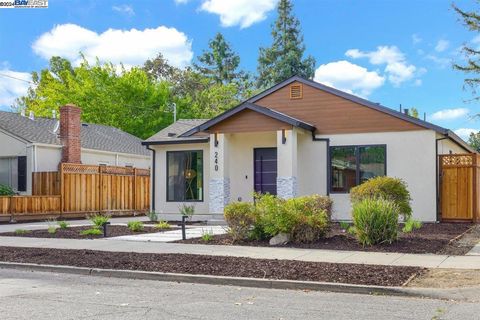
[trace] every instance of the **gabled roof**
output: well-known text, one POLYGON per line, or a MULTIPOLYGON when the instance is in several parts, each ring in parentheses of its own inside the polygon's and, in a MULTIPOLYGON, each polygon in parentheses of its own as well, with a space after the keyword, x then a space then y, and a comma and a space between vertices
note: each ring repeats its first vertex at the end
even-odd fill
MULTIPOLYGON (((103 125, 83 123, 81 129, 81 144, 82 148, 130 154, 149 155, 149 151, 144 148, 141 144, 142 140, 117 128, 103 125)), ((0 129, 28 143, 38 143, 56 145, 62 146, 57 133, 54 132, 55 127, 58 120, 50 118, 43 118, 39 117, 32 120, 29 118, 13 112, 0 111, 0 129)))
POLYGON ((247 102, 253 103, 274 92, 296 81, 343 98, 375 110, 385 113, 403 120, 437 132, 441 134, 449 137, 458 144, 471 152, 477 152, 471 147, 465 141, 456 135, 453 131, 408 115, 382 105, 359 97, 314 81, 297 76, 293 76, 285 80, 258 94, 247 100, 247 102))
POLYGON ((182 135, 190 130, 199 126, 208 121, 208 119, 181 119, 160 131, 143 142, 141 143, 145 145, 160 144, 171 144, 184 142, 207 142, 209 137, 193 137, 183 138, 182 135))
POLYGON ((314 126, 308 123, 272 109, 254 104, 249 102, 245 102, 225 112, 186 132, 181 135, 182 137, 186 137, 190 136, 195 133, 207 130, 213 126, 234 115, 248 109, 280 121, 312 132, 315 128, 314 126))

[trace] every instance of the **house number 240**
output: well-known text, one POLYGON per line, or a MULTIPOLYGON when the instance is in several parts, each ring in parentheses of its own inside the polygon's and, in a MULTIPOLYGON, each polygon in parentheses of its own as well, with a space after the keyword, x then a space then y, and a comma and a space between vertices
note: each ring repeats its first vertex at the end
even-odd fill
POLYGON ((219 167, 218 166, 218 152, 215 152, 214 155, 214 167, 215 171, 218 171, 219 167))

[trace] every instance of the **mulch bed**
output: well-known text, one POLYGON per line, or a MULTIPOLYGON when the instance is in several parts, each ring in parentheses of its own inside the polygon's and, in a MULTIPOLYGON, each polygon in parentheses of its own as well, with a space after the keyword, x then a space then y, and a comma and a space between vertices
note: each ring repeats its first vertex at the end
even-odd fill
POLYGON ((89 250, 71 250, 39 248, 0 247, 0 261, 75 266, 93 268, 151 271, 160 272, 242 277, 312 281, 388 286, 400 286, 415 275, 422 273, 424 269, 416 267, 403 267, 309 262, 286 260, 275 260, 183 254, 157 254, 95 251, 89 250))
MULTIPOLYGON (((77 227, 68 227, 67 229, 63 229, 57 228, 56 234, 50 234, 46 229, 38 230, 32 230, 27 233, 23 234, 16 234, 15 232, 1 233, 0 232, 0 236, 14 236, 21 237, 44 238, 51 238, 74 239, 92 239, 103 238, 103 234, 101 235, 81 235, 80 232, 84 230, 91 229, 93 226, 81 226, 77 227)), ((107 237, 113 237, 129 235, 135 235, 149 233, 153 233, 172 230, 179 229, 177 228, 171 228, 167 230, 160 230, 156 228, 152 227, 145 226, 143 231, 139 232, 132 232, 127 226, 119 225, 109 225, 107 228, 107 237)))
MULTIPOLYGON (((385 252, 416 253, 440 253, 444 254, 446 249, 450 255, 463 255, 474 246, 456 246, 454 239, 472 228, 473 224, 465 223, 425 223, 421 229, 406 234, 400 233, 398 241, 388 245, 377 245, 368 247, 364 247, 356 241, 355 237, 343 231, 338 224, 335 223, 326 237, 314 243, 304 244, 288 243, 282 247, 287 247, 338 250, 364 251, 385 252)), ((214 236, 213 240, 206 243, 201 238, 189 239, 182 241, 176 241, 183 243, 205 244, 228 245, 269 246, 268 240, 258 240, 232 243, 231 237, 227 234, 214 236)))

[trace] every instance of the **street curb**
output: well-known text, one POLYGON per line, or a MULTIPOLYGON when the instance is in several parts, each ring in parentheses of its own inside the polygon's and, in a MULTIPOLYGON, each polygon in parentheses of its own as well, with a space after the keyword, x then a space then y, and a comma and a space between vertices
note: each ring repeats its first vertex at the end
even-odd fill
POLYGON ((321 282, 307 281, 283 280, 279 280, 252 278, 246 278, 221 276, 183 274, 141 271, 104 269, 81 267, 24 263, 4 262, 0 262, 0 269, 6 269, 4 268, 28 271, 35 271, 61 273, 130 279, 188 283, 236 286, 258 288, 298 290, 324 291, 342 293, 400 296, 409 297, 424 297, 429 298, 428 294, 400 287, 392 287, 321 282))

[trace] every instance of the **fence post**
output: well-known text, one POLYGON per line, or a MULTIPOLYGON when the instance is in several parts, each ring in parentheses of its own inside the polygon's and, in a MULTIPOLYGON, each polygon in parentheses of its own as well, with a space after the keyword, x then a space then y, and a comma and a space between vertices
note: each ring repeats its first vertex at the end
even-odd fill
POLYGON ((99 171, 99 207, 98 209, 101 214, 103 211, 103 174, 102 165, 101 165, 98 167, 99 171))
POLYGON ((59 167, 60 183, 60 202, 61 200, 60 209, 60 217, 63 217, 64 209, 64 163, 60 163, 59 167))
POLYGON ((478 222, 477 203, 478 196, 477 193, 478 192, 477 187, 477 157, 475 153, 471 153, 472 159, 472 167, 473 173, 472 171, 473 180, 472 182, 473 186, 473 191, 472 202, 473 200, 472 207, 472 219, 474 223, 478 222))
POLYGON ((136 193, 137 177, 137 170, 138 169, 134 168, 133 189, 133 208, 134 214, 136 213, 137 209, 136 199, 137 199, 136 193))

